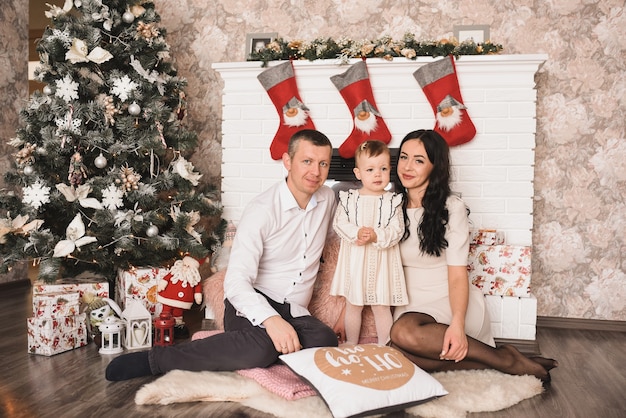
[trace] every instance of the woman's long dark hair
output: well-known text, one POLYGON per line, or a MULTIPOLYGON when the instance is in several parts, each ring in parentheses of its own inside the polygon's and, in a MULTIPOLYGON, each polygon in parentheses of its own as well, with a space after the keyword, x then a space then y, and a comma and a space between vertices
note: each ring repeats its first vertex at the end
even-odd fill
MULTIPOLYGON (((433 169, 429 178, 429 182, 422 201, 422 205, 424 209, 423 216, 417 230, 420 243, 420 250, 428 255, 439 256, 448 245, 445 235, 446 229, 449 219, 449 215, 446 205, 446 200, 451 195, 450 182, 450 161, 448 144, 438 133, 432 130, 417 130, 407 134, 403 139, 400 145, 400 151, 404 143, 410 140, 419 140, 424 146, 428 158, 433 165, 433 169)), ((402 241, 410 235, 409 228, 410 220, 407 215, 408 195, 397 174, 397 165, 394 178, 395 190, 403 194, 403 211, 405 223, 405 231, 402 241)))

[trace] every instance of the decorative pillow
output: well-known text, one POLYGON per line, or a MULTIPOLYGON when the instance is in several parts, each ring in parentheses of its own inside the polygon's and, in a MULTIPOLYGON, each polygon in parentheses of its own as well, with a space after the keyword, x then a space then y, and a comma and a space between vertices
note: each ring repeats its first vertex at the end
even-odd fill
POLYGON ((410 361, 399 351, 390 347, 372 344, 356 345, 345 344, 338 347, 324 347, 304 349, 297 352, 280 356, 281 360, 297 374, 310 383, 318 392, 335 418, 362 416, 377 413, 386 413, 422 403, 444 395, 449 394, 438 381, 410 361))

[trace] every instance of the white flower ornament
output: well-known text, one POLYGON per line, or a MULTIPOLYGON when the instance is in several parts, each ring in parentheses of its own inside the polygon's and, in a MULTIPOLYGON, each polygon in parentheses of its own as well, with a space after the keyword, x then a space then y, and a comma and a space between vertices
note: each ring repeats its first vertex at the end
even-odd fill
POLYGON ((102 204, 96 199, 87 197, 92 190, 91 186, 86 184, 82 184, 75 188, 74 186, 69 186, 63 183, 59 183, 61 184, 56 184, 56 188, 62 193, 68 202, 73 202, 78 200, 81 205, 86 208, 101 209, 103 208, 102 204))
POLYGON ((47 3, 46 4, 50 9, 50 11, 45 11, 44 13, 47 18, 55 18, 66 14, 72 9, 73 5, 73 0, 65 0, 63 8, 61 8, 55 5, 47 3))
POLYGON ((58 242, 55 247, 53 257, 64 257, 72 253, 75 249, 87 244, 98 241, 95 237, 85 236, 85 227, 80 214, 77 214, 70 224, 68 226, 66 230, 66 235, 67 239, 58 242))
POLYGON ((112 54, 100 47, 96 47, 89 53, 87 45, 83 40, 74 37, 72 45, 66 54, 66 59, 74 64, 82 62, 86 62, 90 61, 99 64, 107 61, 114 57, 112 54))
POLYGON ((10 214, 7 214, 7 218, 0 219, 0 244, 6 243, 6 236, 10 233, 28 235, 31 231, 36 230, 45 222, 42 220, 37 220, 37 219, 27 223, 29 216, 27 215, 18 215, 15 219, 11 219, 10 214))
POLYGON ((195 169, 192 163, 188 161, 183 157, 179 156, 172 164, 173 171, 183 178, 189 181, 192 185, 196 186, 199 184, 199 180, 202 176, 202 174, 192 171, 195 169))

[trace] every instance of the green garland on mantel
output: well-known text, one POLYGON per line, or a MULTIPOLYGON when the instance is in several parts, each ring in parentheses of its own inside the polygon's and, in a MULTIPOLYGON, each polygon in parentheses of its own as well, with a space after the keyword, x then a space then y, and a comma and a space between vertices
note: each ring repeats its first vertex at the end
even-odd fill
POLYGON ((357 41, 347 38, 335 40, 331 38, 318 38, 309 42, 298 40, 287 41, 282 38, 276 38, 260 50, 251 52, 248 61, 263 61, 262 67, 266 67, 269 61, 282 60, 305 60, 313 61, 321 59, 338 59, 345 63, 352 58, 382 58, 389 61, 396 57, 402 57, 414 60, 420 56, 430 56, 434 57, 452 55, 458 58, 462 55, 487 55, 500 53, 503 48, 501 44, 495 44, 488 40, 477 44, 471 39, 460 42, 455 38, 423 41, 417 41, 414 34, 408 33, 400 40, 394 40, 389 36, 385 36, 376 40, 367 40, 357 41))

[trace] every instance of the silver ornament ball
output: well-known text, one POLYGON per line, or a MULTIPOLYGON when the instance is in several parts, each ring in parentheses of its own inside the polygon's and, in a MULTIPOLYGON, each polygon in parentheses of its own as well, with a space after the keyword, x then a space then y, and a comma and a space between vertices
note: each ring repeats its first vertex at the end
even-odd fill
POLYGON ((25 175, 29 176, 33 174, 34 172, 34 168, 30 165, 28 165, 24 167, 23 172, 25 175))
POLYGON ((43 87, 43 93, 46 95, 51 95, 53 92, 51 87, 47 85, 43 87))
POLYGON ((101 153, 99 156, 95 158, 94 163, 97 168, 101 169, 107 166, 107 160, 101 153))
POLYGON ((135 18, 134 16, 131 12, 127 11, 122 15, 122 19, 125 23, 129 24, 133 22, 135 18))
POLYGON ((149 237, 153 237, 157 236, 159 232, 158 227, 154 225, 150 225, 147 229, 146 231, 146 235, 149 237))
POLYGON ((141 111, 141 107, 136 103, 133 103, 128 106, 128 111, 131 115, 135 116, 139 115, 141 111))

